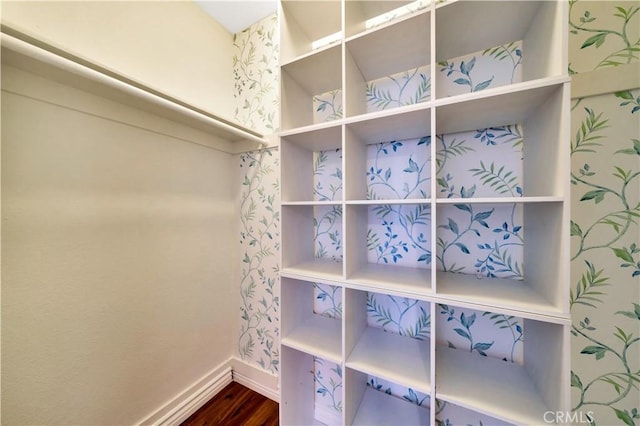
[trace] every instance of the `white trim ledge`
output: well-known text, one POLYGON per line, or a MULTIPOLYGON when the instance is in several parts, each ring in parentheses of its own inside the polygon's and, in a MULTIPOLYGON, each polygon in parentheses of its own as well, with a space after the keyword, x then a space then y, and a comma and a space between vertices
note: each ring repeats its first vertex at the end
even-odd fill
POLYGON ((200 408, 227 385, 232 382, 233 375, 231 366, 232 362, 232 357, 208 373, 202 378, 194 383, 182 392, 167 402, 160 408, 137 423, 139 425, 149 425, 168 426, 178 425, 200 408))
POLYGON ((254 365, 247 363, 239 358, 233 357, 231 363, 233 374, 233 381, 237 382, 250 389, 261 394, 266 397, 277 402, 280 400, 278 376, 268 372, 254 365))
POLYGON ((142 420, 135 424, 140 425, 175 426, 183 422, 229 384, 234 381, 272 400, 279 402, 279 389, 278 376, 246 362, 236 357, 231 357, 215 368, 142 420))
POLYGON ((640 87, 640 62, 622 65, 614 67, 610 67, 583 73, 580 73, 572 75, 571 90, 571 99, 582 98, 621 91, 635 89, 640 87))

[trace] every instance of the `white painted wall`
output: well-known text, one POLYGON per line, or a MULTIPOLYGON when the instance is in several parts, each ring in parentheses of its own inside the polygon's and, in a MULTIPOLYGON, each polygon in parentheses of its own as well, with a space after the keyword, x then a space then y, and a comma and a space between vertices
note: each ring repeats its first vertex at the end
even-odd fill
MULTIPOLYGON (((230 303, 235 255, 228 245, 237 240, 234 228, 236 216, 232 181, 237 177, 231 155, 155 132, 152 116, 6 66, 2 70, 2 418, 3 424, 134 424, 228 359, 234 346, 228 321, 238 308, 230 303), (139 117, 144 129, 109 119, 109 108, 116 116, 125 112, 132 121, 139 117), (14 93, 30 90, 29 97, 14 93)), ((192 131, 183 133, 191 140, 201 136, 192 131)), ((175 125, 171 133, 181 134, 181 126, 175 125)))
POLYGON ((163 92, 228 119, 233 119, 233 76, 232 72, 233 36, 192 1, 32 1, 2 0, 2 23, 56 46, 106 67, 163 92))

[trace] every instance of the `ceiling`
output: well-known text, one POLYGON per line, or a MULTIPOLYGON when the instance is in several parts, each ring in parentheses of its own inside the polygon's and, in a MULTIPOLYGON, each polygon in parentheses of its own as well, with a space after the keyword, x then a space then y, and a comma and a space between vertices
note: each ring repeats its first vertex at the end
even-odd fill
POLYGON ((230 32, 235 34, 245 29, 254 23, 276 12, 277 8, 277 0, 194 0, 203 10, 214 18, 230 32))

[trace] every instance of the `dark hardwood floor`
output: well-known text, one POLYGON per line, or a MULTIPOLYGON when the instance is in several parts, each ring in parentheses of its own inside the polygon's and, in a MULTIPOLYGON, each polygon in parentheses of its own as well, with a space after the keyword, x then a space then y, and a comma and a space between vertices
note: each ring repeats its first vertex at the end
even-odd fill
POLYGON ((202 407, 181 424, 184 426, 279 426, 279 405, 274 401, 233 381, 202 407))

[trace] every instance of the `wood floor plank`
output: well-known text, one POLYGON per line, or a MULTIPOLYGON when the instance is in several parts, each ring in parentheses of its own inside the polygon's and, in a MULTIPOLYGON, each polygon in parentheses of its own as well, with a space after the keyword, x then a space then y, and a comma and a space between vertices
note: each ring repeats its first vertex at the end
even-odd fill
POLYGON ((279 426, 279 405, 274 401, 233 381, 196 412, 183 422, 181 426, 279 426))

